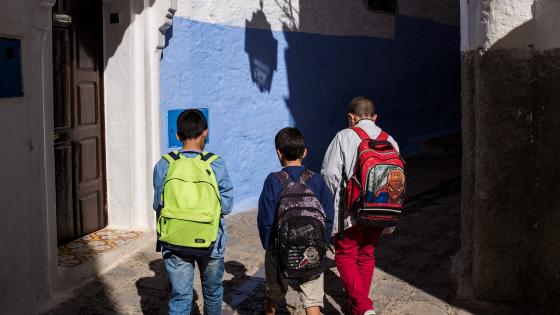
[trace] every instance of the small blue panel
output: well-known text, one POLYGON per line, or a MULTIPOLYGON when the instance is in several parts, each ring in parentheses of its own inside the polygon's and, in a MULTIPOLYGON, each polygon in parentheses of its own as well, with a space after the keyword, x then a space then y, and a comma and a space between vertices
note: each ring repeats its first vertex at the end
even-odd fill
MULTIPOLYGON (((173 109, 168 111, 168 148, 173 149, 182 148, 182 143, 177 139, 176 135, 177 131, 176 127, 177 123, 177 119, 182 111, 186 109, 173 109)), ((201 111, 205 117, 208 123, 208 127, 210 125, 209 112, 208 108, 196 108, 201 111)), ((208 144, 210 137, 208 133, 208 137, 206 139, 206 144, 208 144)))
POLYGON ((21 61, 21 48, 20 40, 16 39, 0 38, 0 97, 18 97, 23 96, 22 84, 21 61))

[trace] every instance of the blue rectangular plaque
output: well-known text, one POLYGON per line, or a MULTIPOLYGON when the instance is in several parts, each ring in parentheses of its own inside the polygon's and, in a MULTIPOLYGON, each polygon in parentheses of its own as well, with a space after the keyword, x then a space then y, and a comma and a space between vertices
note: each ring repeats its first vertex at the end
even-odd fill
MULTIPOLYGON (((182 148, 182 143, 176 138, 177 128, 176 130, 177 119, 182 111, 186 109, 174 109, 172 110, 168 110, 167 118, 168 124, 168 148, 173 149, 182 148)), ((196 108, 201 111, 205 117, 208 123, 208 127, 210 126, 209 113, 208 108, 196 108)), ((206 139, 206 144, 208 144, 210 137, 208 133, 208 137, 206 139)))
POLYGON ((0 37, 0 97, 18 97, 23 96, 22 84, 21 51, 21 44, 19 39, 3 38, 0 37))

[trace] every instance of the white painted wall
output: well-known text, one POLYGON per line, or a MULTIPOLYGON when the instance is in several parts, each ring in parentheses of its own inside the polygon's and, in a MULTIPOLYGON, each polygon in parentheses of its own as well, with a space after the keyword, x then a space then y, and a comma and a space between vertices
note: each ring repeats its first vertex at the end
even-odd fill
POLYGON ((150 6, 131 0, 106 0, 104 4, 105 56, 105 100, 108 214, 110 227, 129 229, 154 229, 154 215, 151 209, 152 195, 152 169, 159 156, 159 66, 162 51, 158 48, 164 36, 158 29, 169 22, 169 17, 177 3, 172 0, 158 0, 150 6), (119 13, 122 21, 118 24, 110 24, 108 20, 111 13, 119 13))
MULTIPOLYGON (((22 43, 22 64, 24 96, 17 98, 0 98, 0 148, 3 152, 0 165, 0 206, 2 213, 0 220, 0 241, 4 246, 0 254, 0 307, 2 314, 31 314, 50 299, 60 288, 59 279, 63 273, 57 266, 57 251, 53 140, 51 7, 56 0, 2 1, 0 16, 0 36, 20 39, 22 43)), ((169 22, 177 0, 158 0, 150 6, 151 1, 119 0, 104 0, 105 54, 105 112, 109 226, 136 229, 153 229, 153 212, 151 208, 151 170, 159 155, 159 65, 162 37, 159 28, 169 22), (120 24, 108 24, 108 13, 120 12, 120 24)))
MULTIPOLYGON (((393 38, 395 30, 395 18, 391 15, 377 13, 367 9, 363 0, 279 0, 277 1, 262 1, 262 11, 266 16, 272 31, 282 31, 287 27, 290 31, 342 36, 363 36, 385 38, 393 38), (314 12, 309 16, 301 16, 300 12, 314 12)), ((240 27, 245 27, 246 20, 251 20, 252 14, 261 8, 260 0, 219 1, 215 0, 178 0, 178 16, 202 22, 240 27)), ((399 1, 399 15, 428 19, 444 24, 458 25, 459 11, 455 2, 447 0, 426 1, 420 0, 399 1)))
POLYGON ((43 168, 49 163, 47 142, 52 139, 52 134, 46 134, 43 128, 48 122, 43 118, 51 113, 52 89, 45 88, 52 80, 52 67, 44 67, 42 60, 51 60, 51 44, 48 30, 50 23, 50 7, 55 0, 49 1, 4 1, 0 13, 0 36, 13 37, 21 40, 21 52, 24 96, 16 98, 0 98, 0 148, 3 152, 0 165, 0 200, 2 216, 0 220, 0 241, 4 246, 0 256, 0 307, 2 313, 13 314, 26 313, 32 306, 48 299, 52 272, 49 262, 52 252, 51 239, 49 232, 53 225, 48 216, 48 209, 52 206, 54 191, 44 186, 49 179, 43 168))
POLYGON ((507 49, 514 48, 528 50, 532 47, 541 50, 560 47, 560 25, 558 17, 560 16, 560 2, 556 0, 497 0, 480 2, 476 1, 461 0, 461 51, 480 49, 484 50, 493 49, 507 49))

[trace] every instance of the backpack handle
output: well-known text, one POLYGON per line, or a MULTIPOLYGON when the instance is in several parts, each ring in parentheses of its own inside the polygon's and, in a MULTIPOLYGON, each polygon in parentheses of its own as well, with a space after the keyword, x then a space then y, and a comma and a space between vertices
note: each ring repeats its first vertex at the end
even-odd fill
POLYGON ((374 149, 378 151, 385 151, 394 150, 394 148, 392 144, 389 141, 385 140, 370 140, 368 144, 370 148, 374 149))
MULTIPOLYGON (((284 189, 285 188, 291 183, 294 182, 288 173, 284 170, 281 171, 273 173, 275 176, 280 182, 284 189)), ((309 169, 305 169, 300 175, 298 181, 302 184, 306 185, 309 180, 313 177, 315 173, 309 169)))
MULTIPOLYGON (((356 132, 362 141, 367 140, 371 140, 371 138, 362 128, 358 127, 352 127, 351 129, 355 132, 356 132)), ((375 140, 380 141, 387 141, 389 136, 386 132, 382 130, 375 140)))
POLYGON ((218 157, 218 156, 210 152, 202 151, 204 152, 186 150, 188 151, 173 151, 163 155, 163 158, 167 160, 170 164, 175 161, 187 158, 183 156, 183 153, 191 153, 196 154, 198 155, 194 158, 200 158, 201 160, 210 164, 215 161, 218 157))

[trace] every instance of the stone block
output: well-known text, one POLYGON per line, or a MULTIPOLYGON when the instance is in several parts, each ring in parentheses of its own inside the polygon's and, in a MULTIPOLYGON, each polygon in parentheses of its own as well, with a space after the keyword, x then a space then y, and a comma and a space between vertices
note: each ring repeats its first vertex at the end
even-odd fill
POLYGON ((447 311, 438 305, 426 302, 420 301, 413 301, 406 304, 399 309, 399 314, 406 315, 448 315, 447 311))

